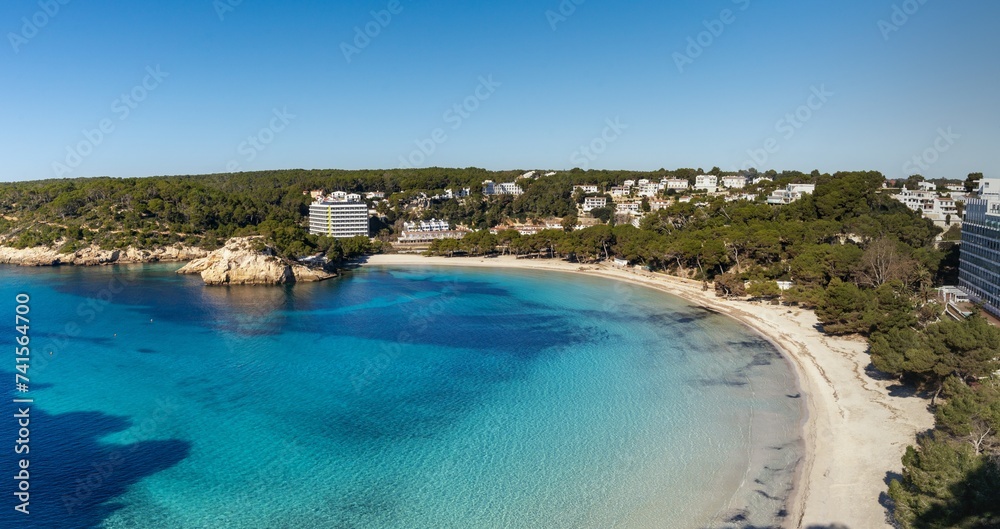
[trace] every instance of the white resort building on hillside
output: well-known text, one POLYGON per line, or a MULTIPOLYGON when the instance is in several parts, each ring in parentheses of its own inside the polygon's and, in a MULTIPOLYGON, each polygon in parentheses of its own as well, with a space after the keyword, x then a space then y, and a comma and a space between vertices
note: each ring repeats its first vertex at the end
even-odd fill
POLYGON ((745 187, 747 182, 746 177, 742 176, 727 176, 722 178, 722 186, 728 189, 741 189, 745 187))
POLYGON ((583 212, 589 212, 595 209, 599 208, 603 208, 607 206, 607 198, 602 196, 603 197, 586 197, 583 204, 582 209, 583 212))
POLYGON ((955 200, 951 196, 943 197, 939 196, 936 191, 921 190, 917 191, 903 189, 895 198, 907 206, 910 210, 922 212, 923 216, 932 220, 940 222, 944 222, 950 217, 957 217, 958 212, 955 200))
POLYGON ((348 194, 338 192, 326 198, 311 204, 309 210, 310 234, 339 238, 348 238, 356 236, 369 236, 369 220, 367 203, 352 199, 361 197, 357 195, 350 195, 351 201, 348 194))
POLYGON ((658 183, 653 183, 647 182, 638 186, 638 196, 643 197, 654 197, 658 195, 663 189, 662 184, 658 183))
POLYGON ((616 204, 616 213, 625 214, 639 214, 641 204, 638 202, 624 202, 616 204))
POLYGON ((713 175, 697 175, 694 187, 695 190, 704 190, 713 193, 717 191, 718 183, 718 177, 713 175))
POLYGON ((982 302, 986 310, 995 316, 1000 317, 1000 179, 982 179, 977 198, 971 198, 967 201, 962 229, 962 239, 960 251, 959 285, 968 295, 973 302, 982 302))
POLYGON ((515 183, 496 183, 491 180, 487 180, 483 182, 483 193, 485 196, 502 195, 512 195, 516 196, 524 193, 521 187, 515 183))
POLYGON ((451 229, 449 223, 443 220, 432 219, 425 221, 405 222, 403 225, 403 230, 398 240, 401 243, 428 243, 440 239, 462 239, 469 233, 469 229, 451 229))
POLYGON ((798 200, 805 194, 813 194, 815 191, 815 184, 788 184, 785 189, 779 189, 774 191, 767 199, 768 204, 776 205, 789 204, 798 200))

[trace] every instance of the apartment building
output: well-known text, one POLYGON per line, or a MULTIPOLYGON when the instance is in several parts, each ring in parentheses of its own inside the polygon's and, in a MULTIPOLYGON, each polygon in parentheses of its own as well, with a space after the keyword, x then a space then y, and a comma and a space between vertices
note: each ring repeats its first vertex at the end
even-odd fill
POLYGON ((368 206, 363 202, 356 200, 347 200, 347 193, 339 194, 331 196, 310 205, 309 212, 309 218, 310 234, 339 238, 348 238, 356 236, 369 236, 369 221, 368 206))
POLYGON ((984 309, 1000 318, 1000 179, 983 179, 976 197, 967 200, 962 230, 959 275, 959 285, 968 295, 971 301, 983 303, 984 309))

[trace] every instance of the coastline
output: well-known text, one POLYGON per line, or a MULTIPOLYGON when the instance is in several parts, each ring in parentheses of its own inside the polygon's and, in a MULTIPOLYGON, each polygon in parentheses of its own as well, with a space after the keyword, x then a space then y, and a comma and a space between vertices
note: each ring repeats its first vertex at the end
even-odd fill
POLYGON ((836 524, 850 528, 891 527, 886 518, 887 513, 880 500, 887 488, 886 477, 900 473, 902 455, 917 433, 933 426, 933 419, 923 398, 890 395, 892 382, 870 378, 864 371, 869 363, 865 342, 855 337, 827 337, 816 329, 817 321, 812 311, 795 307, 719 299, 712 291, 703 291, 701 282, 652 273, 616 268, 602 264, 580 264, 551 259, 517 259, 510 256, 486 258, 452 258, 399 254, 369 256, 363 264, 378 266, 443 266, 507 268, 575 273, 622 281, 662 291, 736 319, 770 341, 792 365, 805 398, 806 415, 803 430, 804 454, 789 501, 786 527, 832 526, 836 524))
POLYGON ((130 246, 124 249, 105 250, 93 245, 70 252, 61 252, 55 248, 42 246, 19 249, 0 245, 0 263, 28 267, 34 267, 68 265, 79 266, 94 266, 124 264, 137 264, 161 262, 185 262, 207 256, 209 251, 181 244, 143 249, 130 246))

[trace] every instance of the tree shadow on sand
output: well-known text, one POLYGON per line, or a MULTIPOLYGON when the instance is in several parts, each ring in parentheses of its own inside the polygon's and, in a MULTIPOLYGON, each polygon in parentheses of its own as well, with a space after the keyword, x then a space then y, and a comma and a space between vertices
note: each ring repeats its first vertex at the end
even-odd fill
MULTIPOLYGON (((112 416, 97 412, 73 412, 55 415, 46 413, 32 405, 30 412, 30 453, 15 454, 14 450, 4 450, 0 462, 4 471, 13 474, 18 470, 21 458, 29 459, 30 487, 29 515, 11 511, 0 519, 0 528, 13 527, 20 529, 63 528, 96 529, 108 517, 124 506, 114 500, 126 492, 129 487, 146 477, 171 467, 186 458, 190 450, 190 442, 178 440, 143 440, 154 436, 156 427, 148 431, 144 422, 139 432, 128 444, 109 444, 101 441, 105 436, 130 429, 132 422, 129 418, 112 416)), ((0 493, 13 504, 18 485, 13 479, 5 479, 0 493)), ((4 427, 2 435, 3 446, 14 447, 18 437, 17 428, 4 427)), ((3 416, 9 418, 18 412, 16 405, 9 402, 2 406, 3 416)))

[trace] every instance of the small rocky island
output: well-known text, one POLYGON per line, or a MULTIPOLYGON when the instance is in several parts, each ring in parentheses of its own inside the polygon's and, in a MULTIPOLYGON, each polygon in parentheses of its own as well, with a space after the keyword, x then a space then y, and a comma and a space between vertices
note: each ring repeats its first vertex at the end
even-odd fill
POLYGON ((225 246, 189 263, 176 272, 182 274, 200 274, 205 283, 211 285, 274 285, 298 282, 313 282, 334 278, 336 274, 319 267, 309 266, 280 257, 272 247, 266 245, 261 237, 242 237, 230 239, 225 246))

